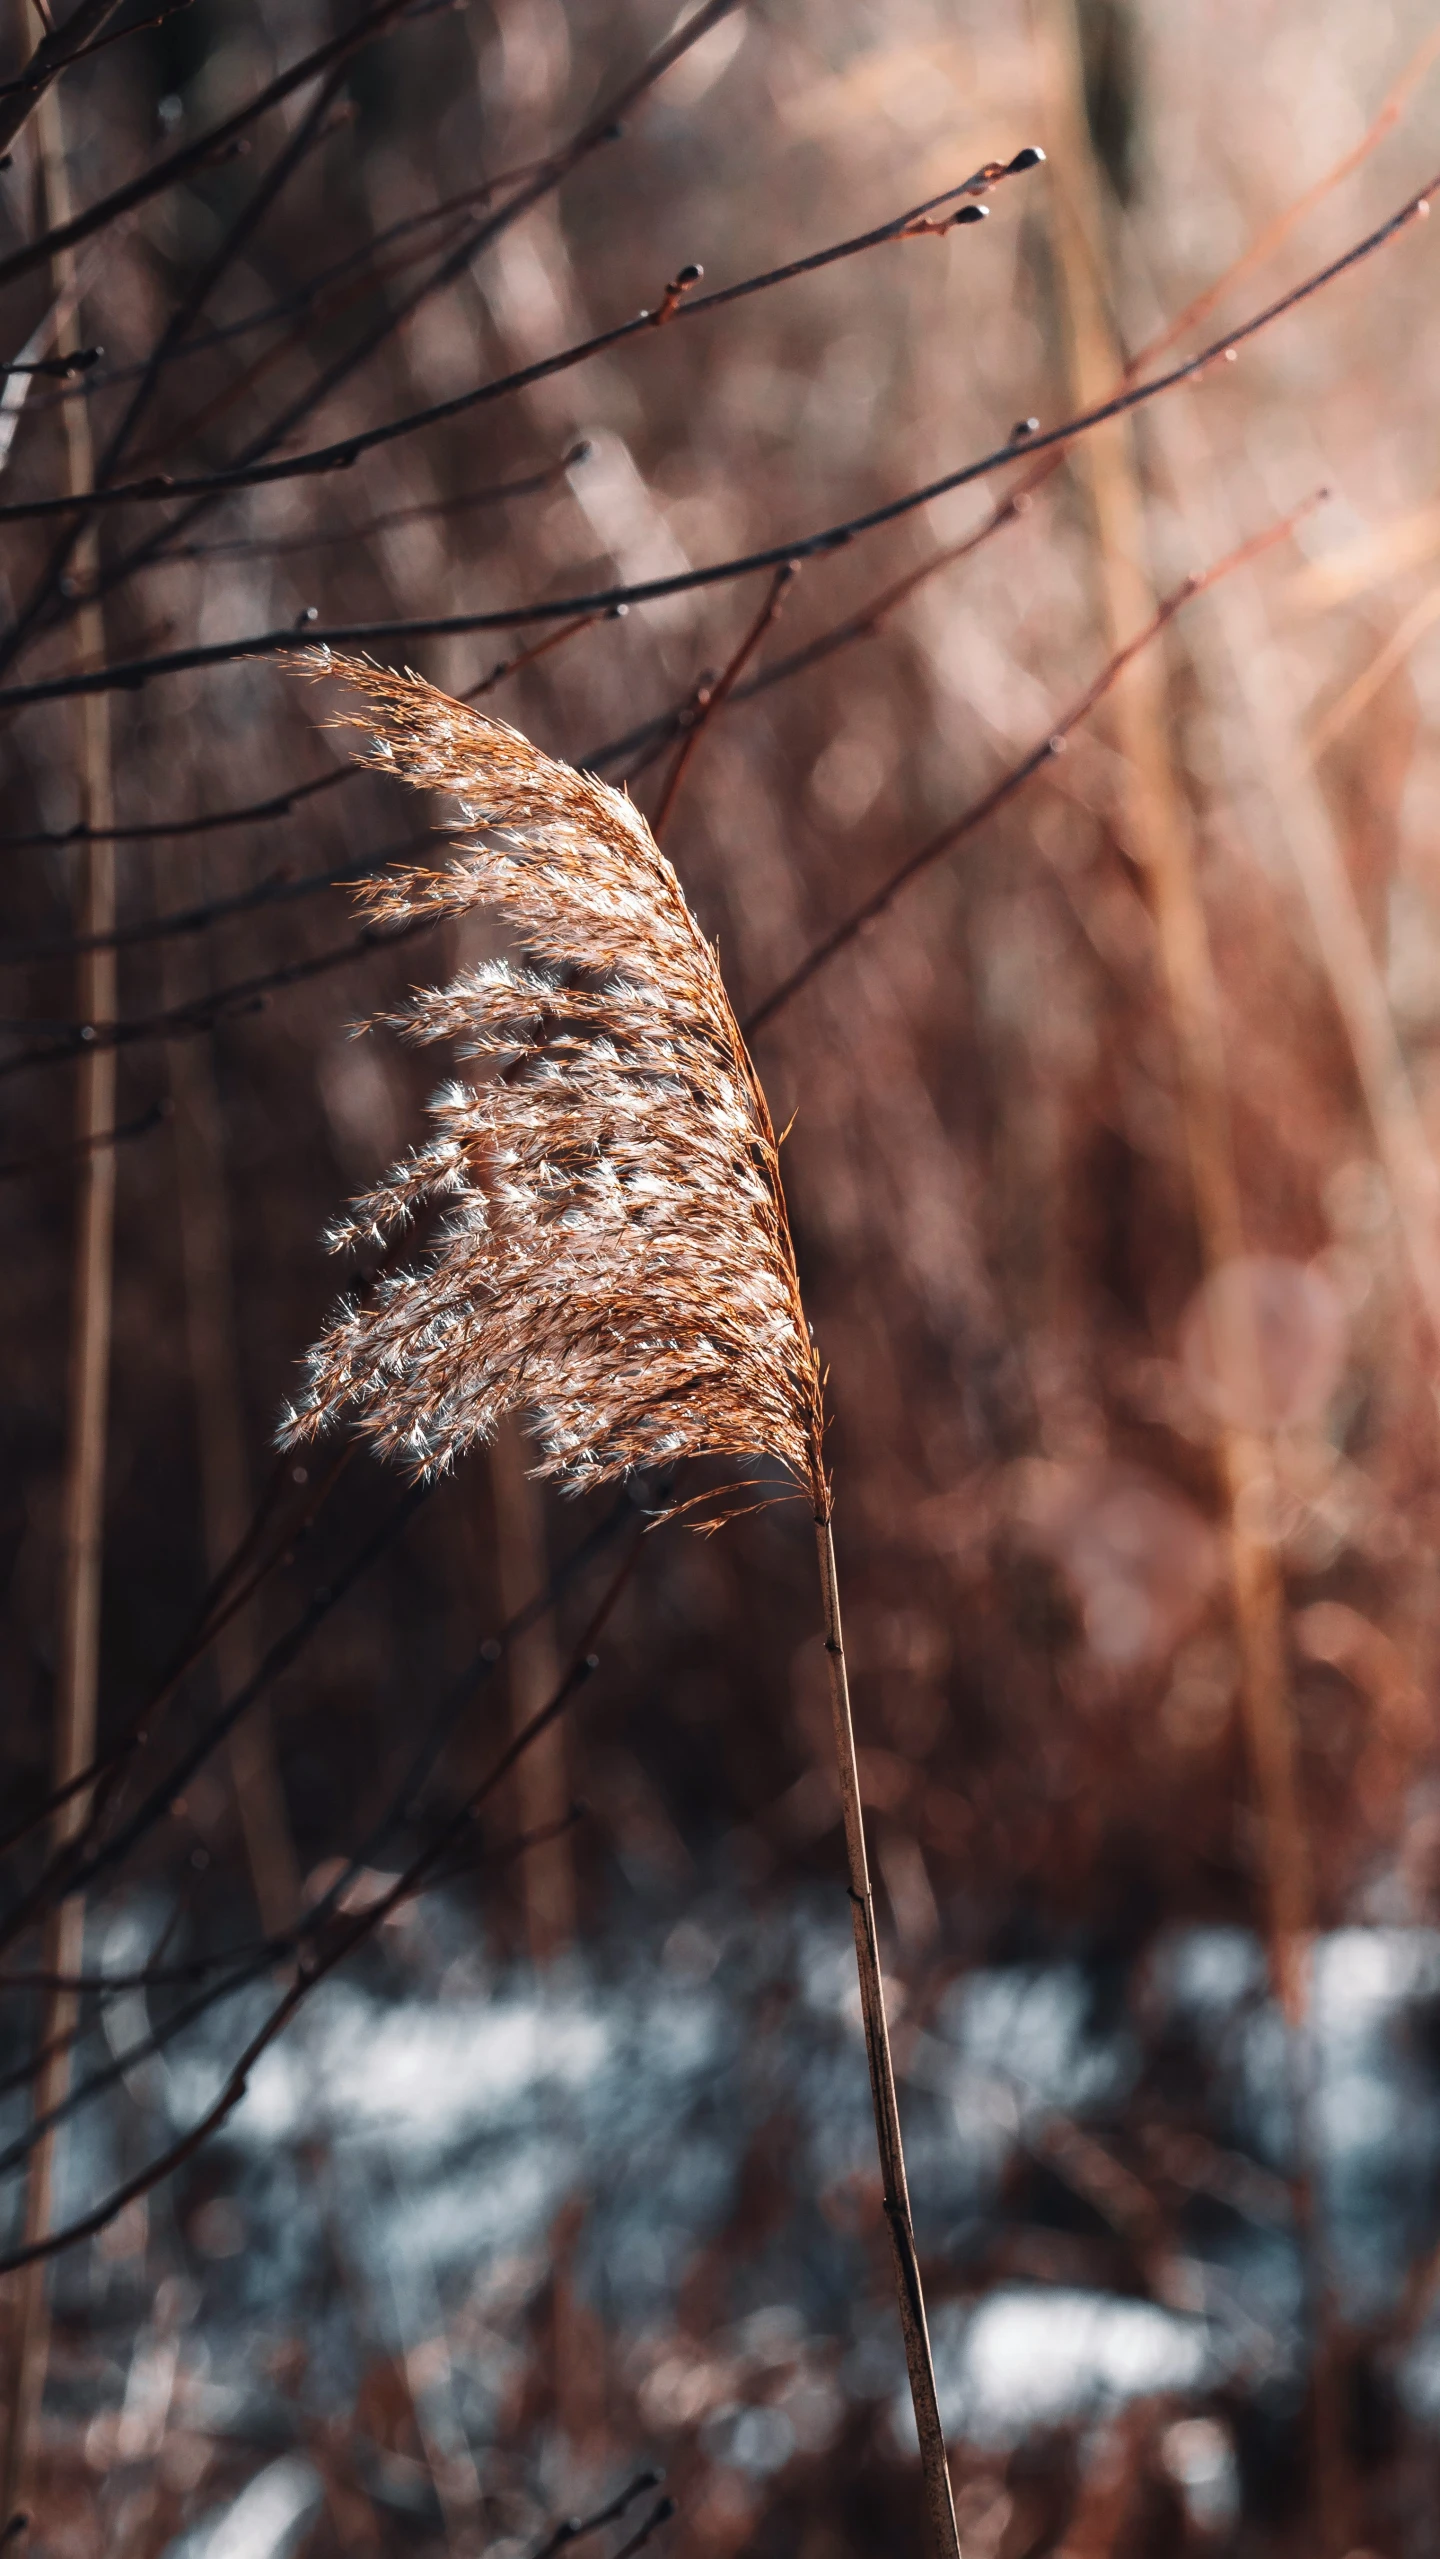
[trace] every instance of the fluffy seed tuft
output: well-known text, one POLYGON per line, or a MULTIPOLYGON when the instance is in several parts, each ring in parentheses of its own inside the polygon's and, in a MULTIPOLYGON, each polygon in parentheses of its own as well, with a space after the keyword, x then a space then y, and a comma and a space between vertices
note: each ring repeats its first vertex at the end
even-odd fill
POLYGON ((439 989, 420 991, 392 1025, 413 1042, 448 1041, 480 1071, 446 1083, 431 1101, 431 1136, 339 1221, 328 1238, 335 1249, 391 1242, 420 1210, 438 1209, 441 1223, 413 1266, 385 1277, 366 1301, 342 1304, 308 1357, 308 1384, 281 1433, 294 1446, 346 1416, 418 1474, 441 1470, 514 1410, 528 1417, 541 1453, 537 1471, 576 1489, 686 1457, 779 1458, 826 1513, 820 1378, 801 1304, 771 1119, 709 945, 644 819, 625 795, 543 754, 514 729, 454 702, 420 679, 326 653, 294 661, 313 675, 339 675, 364 698, 365 710, 341 721, 367 735, 365 761, 455 799, 474 834, 441 869, 399 868, 361 886, 359 900, 373 922, 489 909, 512 931, 525 962, 485 961, 439 989))

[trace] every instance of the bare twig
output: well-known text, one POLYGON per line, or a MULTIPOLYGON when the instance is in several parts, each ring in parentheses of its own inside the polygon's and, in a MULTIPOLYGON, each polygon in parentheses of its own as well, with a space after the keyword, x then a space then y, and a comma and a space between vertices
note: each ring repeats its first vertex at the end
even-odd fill
POLYGON ((208 1032, 220 1020, 261 1009, 269 993, 317 978, 377 951, 396 946, 433 927, 435 918, 417 918, 411 924, 382 929, 369 927, 341 945, 140 1019, 82 1022, 68 1027, 63 1036, 0 1061, 0 1078, 38 1066, 106 1054, 141 1041, 197 1036, 208 1032))
POLYGON ((703 689, 667 779, 652 824, 657 840, 662 840, 690 762, 711 719, 730 696, 736 682, 779 613, 786 592, 796 572, 788 561, 776 571, 768 594, 760 610, 717 681, 703 689))
POLYGON ((638 2528, 621 2546, 613 2559, 634 2559, 663 2525, 674 2517, 678 2510, 675 2499, 668 2495, 659 2499, 638 2528))
POLYGON ((181 546, 167 550, 158 566, 186 560, 222 557, 260 557, 271 559, 301 556, 322 549, 362 543, 390 530, 415 523, 443 521, 555 489, 586 456, 587 448, 581 443, 557 461, 512 479, 393 509, 361 521, 329 526, 314 526, 292 536, 258 536, 181 546))
POLYGON ((43 31, 22 73, 0 91, 0 153, 9 150, 31 113, 61 71, 93 47, 94 40, 118 5, 120 0, 80 0, 62 28, 43 31))
MULTIPOLYGON (((970 464, 820 532, 711 565, 592 593, 536 601, 499 611, 459 616, 398 618, 387 622, 317 627, 306 635, 310 647, 371 646, 401 638, 450 636, 614 609, 618 605, 661 600, 824 554, 878 528, 900 520, 937 498, 1015 464, 1017 447, 1010 440, 970 464)), ((1382 248, 1428 212, 1430 195, 1440 186, 1439 173, 1383 224, 1258 313, 1159 377, 1123 390, 1026 443, 1027 454, 1066 444, 1196 378, 1382 248)), ((163 676, 294 649, 295 630, 286 627, 239 640, 159 654, 91 672, 0 691, 0 712, 88 690, 129 689, 163 676)))
MULTIPOLYGON (((196 835, 289 816, 298 805, 339 788, 357 777, 358 767, 346 764, 270 799, 185 820, 107 829, 103 841, 147 843, 196 835)), ((624 607, 581 615, 501 662, 460 697, 468 703, 477 702, 601 620, 620 618, 624 607)), ((185 911, 182 917, 128 927, 111 937, 117 947, 132 939, 141 941, 192 928, 195 920, 243 910, 248 903, 286 894, 288 884, 278 879, 226 901, 211 901, 203 908, 185 911)), ((98 840, 80 823, 69 828, 0 840, 0 849, 18 849, 98 840)), ((0 963, 66 953, 80 947, 69 937, 10 947, 0 954, 0 963)), ((334 869, 314 877, 324 885, 360 876, 363 867, 402 857, 409 847, 386 850, 351 869, 334 869)))
MULTIPOLYGON (((504 203, 453 247, 409 295, 396 298, 358 341, 335 359, 265 427, 238 458, 238 468, 250 467, 281 445, 378 351, 428 299, 454 282, 484 249, 549 195, 594 152, 613 140, 624 118, 683 56, 737 5, 737 0, 706 0, 580 128, 509 195, 504 203)), ((106 584, 120 583, 215 503, 218 490, 196 497, 176 521, 113 565, 106 584)), ((0 666, 10 663, 14 653, 13 634, 0 642, 0 666)))
MULTIPOLYGON (((428 1488, 414 1486, 331 1581, 315 1591, 299 1617, 269 1648, 247 1685, 211 1716, 181 1758, 120 1828, 83 1856, 73 1853, 79 1841, 68 1841, 0 1923, 0 1945, 10 1944, 58 1894, 78 1891, 126 1857, 149 1830, 166 1817, 184 1786, 269 1686, 300 1655, 316 1631, 379 1556, 405 1528, 428 1488)), ((217 1612, 202 1633, 206 1643, 226 1621, 225 1612, 217 1612)), ((127 1749, 110 1762, 118 1767, 129 1754, 127 1749)))
POLYGON ((0 1162, 0 1181, 19 1179, 34 1173, 45 1173, 74 1162, 99 1149, 116 1147, 149 1135, 162 1125, 167 1115, 167 1105, 159 1102, 129 1121, 107 1129, 87 1133, 64 1145, 22 1158, 0 1162))
MULTIPOLYGON (((50 229, 0 261, 0 288, 50 262, 220 158, 252 125, 304 85, 379 36, 411 7, 413 0, 375 0, 355 25, 305 55, 234 113, 80 213, 67 212, 50 229)), ((65 45, 76 19, 52 40, 65 45)), ((4 131, 4 114, 0 112, 0 132, 4 131)), ((74 16, 87 15, 84 5, 74 16)))
MULTIPOLYGON (((561 351, 465 392, 308 453, 190 477, 151 474, 95 493, 93 502, 107 507, 214 494, 349 469, 367 453, 530 388, 655 327, 659 314, 646 311, 561 351)), ((694 296, 674 305, 671 318, 707 315, 881 244, 911 237, 922 214, 960 194, 971 194, 1022 167, 1034 166, 1038 153, 1022 153, 1007 169, 991 164, 953 189, 871 231, 705 295, 694 296)), ((65 499, 30 501, 0 509, 0 521, 33 520, 67 511, 65 499)))
POLYGON ((646 2468, 634 2477, 617 2495, 601 2508, 584 2518, 571 2518, 561 2522, 532 2555, 532 2559, 556 2559, 556 2554, 624 2515, 637 2497, 661 2483, 664 2474, 653 2468, 646 2468))

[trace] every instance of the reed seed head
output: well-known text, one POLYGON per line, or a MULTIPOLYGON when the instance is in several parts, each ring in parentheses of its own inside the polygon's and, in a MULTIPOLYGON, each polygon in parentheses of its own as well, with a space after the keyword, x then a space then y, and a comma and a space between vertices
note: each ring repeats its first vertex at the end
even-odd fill
POLYGON ((624 794, 543 754, 515 729, 454 702, 422 680, 323 652, 297 658, 308 673, 342 677, 367 704, 338 723, 368 732, 367 763, 455 798, 467 831, 443 867, 402 866, 360 885, 359 903, 377 924, 488 909, 513 935, 518 957, 490 959, 415 997, 391 1025, 413 1042, 450 1041, 469 1070, 443 1085, 430 1104, 431 1135, 333 1227, 334 1248, 391 1242, 421 1210, 438 1210, 440 1224, 413 1262, 338 1309, 309 1355, 307 1389, 285 1418, 282 1441, 298 1445, 345 1416, 418 1474, 441 1470, 513 1411, 528 1419, 539 1448, 537 1471, 576 1489, 689 1457, 779 1458, 826 1512, 821 1384, 800 1298, 772 1123, 710 946, 644 819, 624 794))

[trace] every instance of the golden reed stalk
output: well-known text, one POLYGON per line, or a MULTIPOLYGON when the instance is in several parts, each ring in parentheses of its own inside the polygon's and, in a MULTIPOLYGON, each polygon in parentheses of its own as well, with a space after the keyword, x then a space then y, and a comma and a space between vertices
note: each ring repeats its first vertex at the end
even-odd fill
POLYGON ((284 1423, 287 1445, 301 1443, 344 1416, 418 1474, 442 1469, 512 1414, 525 1415, 538 1446, 537 1471, 575 1490, 690 1457, 779 1458, 805 1490, 815 1517, 857 1961, 884 2194, 935 2559, 960 2555, 910 2211, 857 1777, 832 1535, 820 1368, 802 1306, 773 1127, 716 960, 646 822, 626 796, 544 755, 512 728, 453 702, 413 675, 395 675, 321 651, 296 659, 310 675, 339 675, 365 698, 366 711, 341 723, 369 732, 368 763, 457 800, 467 829, 444 867, 393 869, 358 892, 369 917, 383 923, 490 908, 527 956, 473 966, 446 988, 420 992, 393 1025, 414 1041, 450 1040, 482 1073, 444 1085, 431 1104, 432 1134, 331 1231, 334 1247, 390 1240, 424 1207, 441 1219, 412 1268, 390 1272, 368 1301, 342 1304, 309 1356, 307 1389, 284 1423))

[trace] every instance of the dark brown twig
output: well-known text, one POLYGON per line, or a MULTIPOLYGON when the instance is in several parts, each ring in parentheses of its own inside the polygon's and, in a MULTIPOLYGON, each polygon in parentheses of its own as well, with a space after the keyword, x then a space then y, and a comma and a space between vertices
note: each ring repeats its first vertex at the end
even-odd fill
MULTIPOLYGON (((268 1650, 251 1680, 210 1718, 182 1756, 124 1824, 96 1847, 88 1848, 98 1817, 98 1807, 89 1825, 63 1844, 46 1868, 0 1922, 0 1946, 11 1944, 60 1893, 72 1893, 124 1859, 152 1826, 167 1815, 179 1793, 248 1710, 295 1661, 321 1625, 391 1543, 403 1532, 430 1487, 413 1487, 329 1582, 314 1592, 297 1619, 268 1650)), ((146 1722, 138 1722, 109 1756, 109 1771, 115 1775, 148 1734, 148 1721, 178 1684, 178 1674, 143 1710, 146 1722)), ((203 1627, 196 1654, 226 1620, 218 1610, 203 1627)))
POLYGON ((635 2532, 614 2555, 614 2559, 635 2559, 635 2554, 642 2550, 664 2523, 672 2519, 678 2510, 675 2499, 668 2495, 660 2498, 635 2532))
MULTIPOLYGON (((0 1162, 0 1182, 18 1179, 37 1173, 47 1173, 75 1162, 99 1149, 113 1148, 145 1137, 162 1125, 167 1116, 168 1105, 158 1101, 146 1111, 130 1121, 102 1130, 87 1133, 61 1146, 52 1146, 39 1153, 0 1162)), ((88 937, 79 937, 82 948, 88 937)))
MULTIPOLYGON (((455 281, 484 249, 550 194, 592 154, 614 138, 624 118, 680 59, 738 4, 738 0, 706 0, 572 136, 511 193, 503 205, 463 237, 408 296, 395 298, 359 341, 328 365, 247 447, 234 467, 249 468, 282 444, 378 351, 429 298, 455 281)), ((215 502, 221 491, 213 489, 194 498, 176 521, 111 566, 104 583, 106 590, 123 582, 215 502)), ((44 598, 38 594, 0 645, 0 667, 12 662, 21 630, 29 628, 44 598)))
MULTIPOLYGON (((185 820, 108 829, 102 840, 118 842, 171 840, 289 816, 299 804, 334 790, 354 779, 362 768, 348 764, 267 800, 185 820)), ((503 682, 527 670, 556 649, 601 621, 623 616, 623 606, 612 612, 587 612, 501 662, 460 697, 470 704, 485 698, 503 682)), ((92 831, 80 825, 48 833, 0 840, 0 850, 33 849, 43 845, 63 845, 96 840, 92 831)), ((173 929, 190 930, 190 916, 242 911, 248 901, 262 902, 262 890, 239 893, 235 900, 213 902, 207 909, 187 911, 186 920, 173 929)), ((71 942, 56 940, 0 951, 0 962, 51 955, 76 946, 71 942)), ((121 931, 116 942, 151 940, 169 929, 165 918, 121 931)), ((361 875, 359 865, 354 871, 332 869, 324 879, 338 881, 361 875)), ((263 895, 283 895, 285 885, 277 880, 263 895)), ((399 849, 373 857, 376 863, 399 857, 399 849)))
MULTIPOLYGON (((891 614, 930 578, 967 557, 1025 511, 1026 494, 1018 489, 999 501, 986 521, 972 533, 939 549, 898 579, 890 582, 856 612, 733 687, 724 709, 732 710, 776 689, 859 641, 877 635, 891 614)), ((689 704, 682 703, 576 758, 582 768, 603 773, 622 767, 631 778, 643 772, 681 731, 689 704)))
MULTIPOLYGON (((172 2015, 137 2047, 71 2092, 64 2112, 72 2114, 116 2082, 133 2063, 159 2051, 214 2005, 310 1941, 341 1911, 352 1884, 380 1853, 397 1825, 413 1814, 440 1754, 481 1686, 496 1673, 514 1645, 547 1614, 620 1532, 638 1527, 636 1500, 628 1492, 549 1576, 545 1588, 482 1643, 466 1667, 450 1685, 387 1807, 326 1889, 294 1926, 262 1939, 163 1967, 152 1958, 133 1974, 8 1975, 0 1978, 0 1989, 34 1987, 43 1982, 74 1991, 106 1992, 194 1983, 216 1973, 228 1975, 215 1988, 172 2015)), ((29 2143, 21 2142, 5 2155, 8 2165, 18 2161, 29 2143)), ((568 1829, 578 1815, 572 1806, 562 1825, 568 1829)), ((525 1750, 540 1735, 520 1735, 525 1750)), ((30 2077, 29 2067, 16 2075, 16 2086, 30 2077)))
POLYGON ((261 1010, 269 994, 320 977, 374 953, 398 945, 435 926, 437 917, 418 917, 405 924, 387 928, 367 927, 346 943, 146 1017, 71 1025, 63 1038, 19 1052, 0 1064, 0 1079, 33 1067, 65 1062, 151 1040, 204 1035, 222 1020, 261 1010))
POLYGON ((63 27, 46 32, 35 47, 22 73, 0 93, 0 152, 8 152, 35 106, 62 70, 93 47, 93 41, 117 7, 120 0, 80 0, 63 27))
MULTIPOLYGON (((375 0, 356 25, 309 52, 235 112, 107 196, 61 222, 0 261, 0 288, 110 227, 122 217, 213 163, 255 122, 305 84, 383 33, 389 24, 407 14, 413 0, 375 0)), ((90 18, 87 34, 110 13, 98 0, 84 0, 66 27, 37 47, 37 56, 50 44, 66 48, 49 78, 72 56, 69 40, 77 18, 90 18)), ((21 123, 34 100, 12 105, 11 116, 20 108, 21 123)), ((0 139, 6 136, 6 115, 0 111, 0 139)))
POLYGON ((718 680, 702 690, 665 785, 651 827, 658 841, 662 839, 690 763, 711 719, 723 707, 741 673, 777 617, 796 571, 789 561, 777 569, 764 603, 718 680))
POLYGON ((557 2553, 623 2516, 638 2496, 661 2483, 664 2474, 655 2468, 647 2468, 634 2477, 617 2495, 599 2510, 582 2519, 572 2518, 562 2521, 532 2555, 532 2559, 556 2559, 557 2553))
POLYGON ((271 559, 302 556, 320 549, 359 544, 388 531, 415 523, 441 521, 555 489, 586 457, 590 448, 581 442, 558 461, 513 479, 394 509, 355 523, 314 527, 293 536, 248 537, 170 548, 155 565, 168 565, 179 561, 224 557, 260 557, 271 559))
MULTIPOLYGON (((308 646, 366 647, 401 638, 450 636, 615 609, 619 605, 661 600, 824 554, 916 511, 933 500, 1015 463, 1017 448, 1009 441, 973 462, 821 532, 701 568, 584 595, 572 595, 475 615, 394 619, 390 622, 320 627, 307 634, 308 646)), ((1387 221, 1250 319, 1158 377, 1127 389, 1028 441, 1026 454, 1070 444, 1095 428, 1141 408, 1184 382, 1194 380, 1370 256, 1429 211, 1429 198, 1440 185, 1439 172, 1387 221)), ((128 689, 162 676, 294 649, 295 631, 289 627, 229 643, 191 648, 0 692, 0 712, 86 690, 128 689)))
MULTIPOLYGON (((39 59, 47 47, 43 42, 21 75, 0 84, 0 98, 23 98, 33 107, 41 91, 59 71, 88 60, 113 45, 141 33, 148 33, 195 4, 195 0, 167 0, 148 18, 132 20, 126 27, 92 35, 88 41, 76 42, 76 23, 88 14, 84 7, 75 10, 60 29, 52 29, 46 43, 63 45, 67 48, 47 71, 39 59)), ((120 0, 91 0, 92 23, 113 14, 120 0)), ((8 144, 15 136, 0 132, 0 143, 8 144)))
MULTIPOLYGON (((189 477, 152 474, 96 491, 87 503, 108 507, 210 495, 351 469, 366 453, 530 388, 657 326, 662 314, 647 310, 577 344, 468 391, 304 454, 189 477)), ((922 213, 956 195, 994 184, 1017 168, 1033 166, 1040 155, 1029 150, 1004 169, 993 163, 955 188, 873 230, 713 292, 674 300, 665 316, 674 319, 706 315, 880 245, 913 236, 922 213)), ((66 512, 75 502, 49 498, 0 507, 0 522, 33 520, 66 512)))

